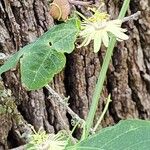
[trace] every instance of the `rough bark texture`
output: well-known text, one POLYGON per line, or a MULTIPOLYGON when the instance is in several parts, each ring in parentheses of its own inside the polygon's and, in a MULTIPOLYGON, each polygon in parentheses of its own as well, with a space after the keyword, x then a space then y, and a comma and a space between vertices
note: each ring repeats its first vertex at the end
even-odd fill
MULTIPOLYGON (((103 126, 111 125, 117 122, 121 119, 132 118, 150 119, 150 5, 149 0, 132 0, 128 14, 129 15, 139 10, 142 12, 142 17, 136 21, 131 21, 124 24, 124 27, 128 29, 128 33, 131 37, 128 41, 120 43, 116 46, 112 60, 109 69, 98 111, 97 114, 100 114, 105 104, 105 99, 110 92, 112 95, 112 102, 103 122, 103 126)), ((47 91, 44 89, 28 92, 21 86, 18 69, 14 69, 2 75, 2 77, 7 93, 5 96, 1 96, 0 103, 0 107, 7 108, 3 110, 3 113, 0 113, 0 149, 6 149, 18 146, 26 142, 25 137, 21 137, 22 133, 32 132, 25 123, 31 123, 37 131, 41 127, 48 132, 53 132, 65 128, 57 112, 59 110, 62 116, 68 126, 70 121, 61 105, 56 108, 54 101, 50 102, 47 99, 47 91), (9 94, 8 89, 11 89, 13 97, 9 94)), ((51 26, 53 25, 53 20, 49 14, 49 8, 46 0, 40 1, 42 0, 0 0, 0 51, 8 55, 13 53, 25 45, 33 41, 51 26)), ((105 52, 105 48, 102 48, 99 54, 94 54, 92 48, 92 44, 85 48, 75 50, 71 55, 67 56, 67 62, 65 70, 63 72, 56 76, 51 86, 60 94, 70 96, 70 107, 81 117, 85 119, 88 113, 91 101, 93 91, 105 52)), ((105 0, 106 5, 106 9, 113 18, 116 18, 123 1, 105 0)), ((4 88, 2 83, 0 88, 4 88)))

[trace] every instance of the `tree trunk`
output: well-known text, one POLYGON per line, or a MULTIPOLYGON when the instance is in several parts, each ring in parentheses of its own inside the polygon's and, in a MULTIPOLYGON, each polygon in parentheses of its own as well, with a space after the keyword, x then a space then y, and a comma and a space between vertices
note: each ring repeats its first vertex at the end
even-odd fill
MULTIPOLYGON (((128 41, 119 43, 116 45, 112 59, 109 68, 105 84, 97 112, 97 116, 101 113, 104 107, 108 93, 111 93, 112 102, 106 115, 102 123, 103 126, 107 126, 116 123, 122 119, 133 118, 150 119, 150 15, 150 5, 149 0, 132 0, 128 11, 128 15, 140 10, 142 13, 140 20, 127 22, 123 26, 128 29, 128 33, 130 37, 128 41)), ((24 89, 21 84, 18 68, 7 72, 1 76, 3 81, 0 82, 0 89, 7 91, 0 99, 0 150, 16 147, 26 143, 26 136, 22 136, 22 132, 26 134, 32 130, 28 127, 27 123, 32 124, 37 131, 40 127, 49 132, 56 132, 61 129, 70 127, 70 118, 64 110, 62 106, 57 105, 54 101, 48 101, 48 95, 46 89, 29 92, 24 89), (65 123, 61 122, 60 116, 56 111, 60 111, 65 123), (12 95, 10 95, 10 90, 12 91, 12 95)), ((48 2, 45 0, 14 0, 0 0, 0 52, 9 55, 19 50, 20 47, 32 42, 54 24, 52 17, 49 14, 48 2)), ((92 43, 88 47, 77 49, 71 54, 67 56, 67 63, 65 69, 55 77, 51 86, 56 91, 63 97, 66 96, 70 96, 69 105, 81 118, 86 119, 91 103, 92 95, 103 59, 106 50, 102 47, 100 52, 94 55, 92 43)), ((122 1, 116 0, 105 0, 106 10, 113 18, 116 18, 122 5, 122 1)), ((53 96, 51 99, 54 100, 53 96)))

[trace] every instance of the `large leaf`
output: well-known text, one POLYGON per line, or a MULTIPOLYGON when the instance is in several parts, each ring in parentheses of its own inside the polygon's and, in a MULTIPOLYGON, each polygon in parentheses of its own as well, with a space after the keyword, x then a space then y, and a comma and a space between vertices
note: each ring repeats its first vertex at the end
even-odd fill
MULTIPOLYGON (((134 120, 127 120, 125 121, 121 121, 116 125, 115 126, 102 129, 99 133, 95 135, 90 137, 86 140, 82 141, 81 143, 77 144, 76 149, 74 146, 74 149, 75 150, 150 150, 150 121, 134 120)), ((73 149, 73 148, 68 148, 69 150, 73 149)))
POLYGON ((0 75, 4 72, 16 66, 16 65, 20 58, 21 58, 21 63, 20 67, 21 71, 21 76, 22 82, 26 88, 30 90, 37 89, 41 88, 42 87, 52 80, 53 76, 63 69, 62 68, 65 66, 65 57, 63 53, 70 53, 73 51, 74 47, 74 43, 77 37, 79 29, 79 23, 77 19, 72 19, 64 23, 55 26, 50 29, 42 36, 35 41, 35 42, 28 45, 23 48, 18 52, 13 55, 5 62, 3 66, 0 67, 0 75))
POLYGON ((4 72, 5 72, 10 69, 15 67, 21 56, 26 52, 30 51, 36 47, 38 46, 36 45, 50 46, 57 51, 59 51, 63 53, 65 52, 67 53, 71 53, 74 49, 74 43, 77 37, 79 30, 79 21, 76 19, 72 19, 68 21, 68 22, 60 24, 55 26, 50 29, 33 43, 30 44, 24 47, 14 54, 5 62, 3 66, 0 67, 0 75, 4 72))
POLYGON ((38 46, 33 48, 31 52, 25 53, 23 57, 21 59, 21 78, 22 82, 28 90, 33 90, 41 88, 47 84, 53 79, 54 75, 61 71, 64 66, 65 66, 66 60, 64 54, 56 51, 49 46, 38 45, 38 46))

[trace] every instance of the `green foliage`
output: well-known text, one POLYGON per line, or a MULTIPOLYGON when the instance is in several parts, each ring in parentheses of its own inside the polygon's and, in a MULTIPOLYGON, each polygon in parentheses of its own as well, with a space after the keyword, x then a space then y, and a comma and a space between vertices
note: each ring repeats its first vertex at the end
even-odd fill
POLYGON ((14 68, 17 64, 20 58, 23 54, 25 50, 25 46, 23 49, 19 49, 21 50, 17 52, 10 57, 4 64, 4 66, 3 64, 0 68, 0 75, 4 72, 8 71, 9 69, 14 68))
POLYGON ((121 121, 116 125, 112 127, 108 127, 103 129, 98 133, 90 137, 73 147, 67 148, 67 150, 72 150, 74 147, 74 150, 149 150, 150 148, 150 121, 136 120, 124 120, 126 121, 121 121))
POLYGON ((64 52, 69 53, 70 53, 75 49, 74 44, 78 35, 80 26, 80 23, 78 19, 72 19, 68 21, 68 22, 60 24, 55 26, 43 35, 38 42, 40 42, 42 44, 48 45, 50 44, 52 48, 59 52, 64 53, 64 52))
POLYGON ((79 21, 76 19, 71 19, 64 23, 55 26, 47 31, 44 35, 39 38, 33 43, 29 44, 13 55, 5 62, 3 66, 0 67, 0 74, 10 69, 15 67, 19 60, 20 60, 21 79, 24 86, 29 90, 35 90, 41 88, 47 84, 53 79, 54 75, 61 71, 65 65, 66 61, 66 59, 64 53, 71 53, 73 50, 75 41, 78 35, 79 29, 79 21))
POLYGON ((21 67, 21 79, 23 83, 28 89, 32 90, 36 89, 41 88, 47 84, 47 83, 53 79, 54 75, 61 71, 64 66, 65 66, 66 60, 66 59, 63 53, 58 52, 48 46, 38 45, 38 46, 33 48, 32 51, 24 54, 23 58, 20 59, 21 67))

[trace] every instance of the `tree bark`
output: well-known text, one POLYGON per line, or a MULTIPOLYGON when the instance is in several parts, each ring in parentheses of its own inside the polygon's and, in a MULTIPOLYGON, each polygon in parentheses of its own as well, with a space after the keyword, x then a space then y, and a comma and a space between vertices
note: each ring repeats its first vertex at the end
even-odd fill
MULTIPOLYGON (((149 0, 132 0, 128 11, 128 15, 140 10, 142 14, 140 19, 136 21, 130 21, 123 24, 123 27, 127 28, 130 39, 124 42, 118 43, 115 48, 113 56, 109 68, 102 95, 99 104, 95 121, 102 111, 106 102, 106 98, 110 92, 112 100, 112 102, 102 123, 103 126, 107 126, 116 123, 122 119, 133 118, 150 119, 150 14, 150 5, 149 0)), ((18 67, 7 72, 1 76, 5 84, 1 83, 1 87, 7 91, 5 96, 1 96, 0 101, 0 108, 4 106, 4 113, 0 113, 0 149, 6 149, 16 147, 26 143, 26 136, 22 137, 22 133, 29 133, 31 130, 26 123, 32 124, 37 131, 40 127, 49 132, 57 132, 58 130, 70 127, 70 118, 61 105, 56 106, 54 98, 50 98, 54 101, 48 101, 48 95, 46 89, 43 89, 30 92, 26 91, 21 85, 18 67), (60 111, 63 118, 66 124, 66 126, 62 123, 57 111, 60 111), (9 88, 12 92, 12 95, 9 94, 9 88), (9 107, 11 111, 7 111, 9 107)), ((0 0, 0 51, 8 55, 9 55, 17 51, 22 47, 32 42, 55 23, 49 13, 48 1, 44 0, 14 0, 0 0)), ((61 73, 56 76, 50 86, 62 96, 70 96, 69 105, 81 118, 86 119, 90 106, 93 92, 106 50, 103 46, 98 54, 93 54, 93 45, 91 44, 87 47, 77 49, 71 54, 67 56, 67 63, 65 69, 61 73)), ((105 0, 105 9, 113 18, 117 18, 123 1, 115 0, 105 0)))

